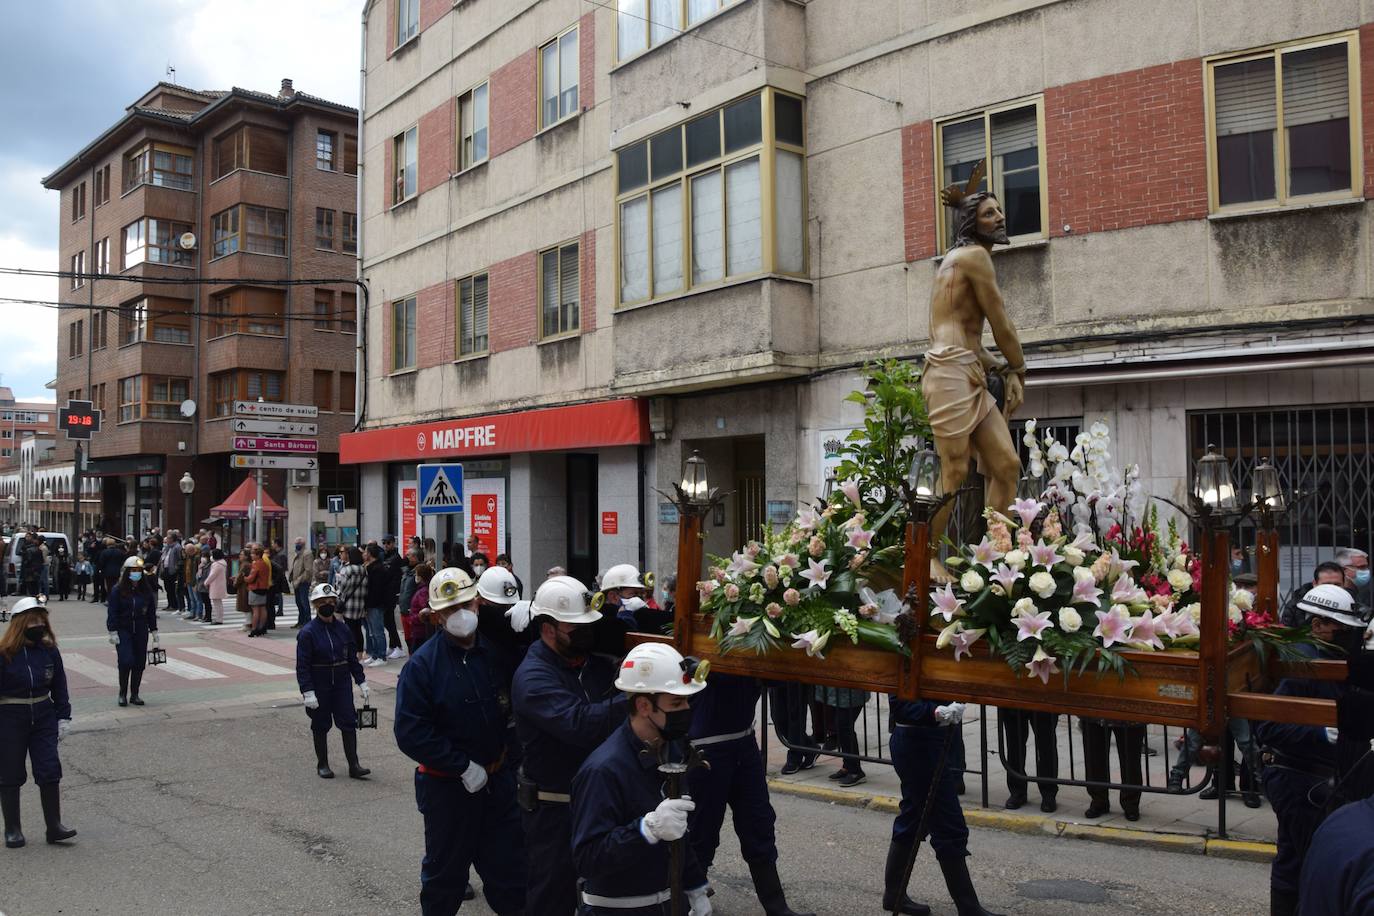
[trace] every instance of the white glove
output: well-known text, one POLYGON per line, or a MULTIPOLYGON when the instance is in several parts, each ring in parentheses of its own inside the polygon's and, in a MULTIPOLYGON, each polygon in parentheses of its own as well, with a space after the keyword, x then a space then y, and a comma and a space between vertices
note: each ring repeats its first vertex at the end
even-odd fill
POLYGON ((314 690, 310 691, 307 691, 302 694, 304 704, 307 709, 315 709, 319 708, 319 702, 314 690))
POLYGON ((120 640, 119 635, 116 631, 110 631, 108 638, 110 645, 119 645, 120 640))
POLYGON ((152 644, 156 645, 160 644, 160 636, 155 630, 151 635, 152 644))
POLYGON ((70 719, 62 719, 58 721, 58 743, 62 742, 70 732, 72 723, 70 719))
POLYGON ((687 831, 688 813, 694 810, 695 804, 688 795, 678 799, 664 799, 654 811, 648 813, 641 819, 640 832, 651 845, 665 840, 670 842, 681 839, 687 831))
POLYGON ((488 775, 484 767, 471 760, 468 766, 461 776, 464 787, 471 793, 475 793, 481 790, 486 784, 488 780, 488 775))
POLYGON ((703 885, 698 888, 687 890, 686 894, 689 905, 689 916, 709 916, 713 911, 708 892, 709 885, 703 885))
POLYGON ((531 617, 531 603, 527 601, 519 601, 504 613, 509 620, 512 628, 516 632, 522 632, 528 627, 531 617))
POLYGON ((953 725, 962 724, 966 704, 955 702, 947 705, 935 707, 934 716, 938 725, 953 725))
POLYGON ((358 686, 362 699, 366 702, 370 696, 370 689, 367 683, 364 682, 358 686))
POLYGON ((1326 727, 1325 730, 1326 739, 1329 743, 1335 745, 1338 741, 1338 729, 1334 727, 1326 727))

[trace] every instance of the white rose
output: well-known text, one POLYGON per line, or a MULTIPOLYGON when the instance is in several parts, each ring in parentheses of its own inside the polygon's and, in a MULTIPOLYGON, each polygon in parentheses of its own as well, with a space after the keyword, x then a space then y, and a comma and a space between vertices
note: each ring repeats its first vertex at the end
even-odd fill
POLYGON ((1192 586, 1193 582, 1192 576, 1185 570, 1175 568, 1168 572, 1167 579, 1170 585, 1175 591, 1182 592, 1189 590, 1192 586))
POLYGON ((1077 611, 1070 607, 1067 607, 1060 610, 1058 616, 1059 627, 1066 633, 1073 633, 1078 631, 1082 625, 1082 621, 1081 617, 1077 611))
POLYGON ((1027 597, 1021 599, 1016 602, 1012 610, 1012 616, 1017 617, 1025 615, 1033 615, 1037 612, 1037 608, 1033 600, 1027 597))
POLYGON ((1201 623, 1201 603, 1193 603, 1183 608, 1180 613, 1188 614, 1195 624, 1201 623))
POLYGON ((1172 568, 1175 570, 1186 570, 1187 562, 1187 557, 1183 554, 1179 554, 1172 560, 1172 568))
POLYGON ((1036 594, 1042 598, 1048 598, 1056 591, 1057 585, 1054 578, 1050 573, 1041 571, 1032 575, 1028 583, 1031 590, 1036 594))
POLYGON ((1228 606, 1228 620, 1233 623, 1240 624, 1243 619, 1243 612, 1241 608, 1234 604, 1228 606))
POLYGON ((1073 575, 1075 582, 1095 582, 1095 578, 1090 567, 1082 567, 1080 566, 1073 569, 1073 575))
POLYGON ((1243 611, 1249 611, 1253 609, 1254 596, 1248 590, 1242 589, 1238 589, 1230 596, 1230 603, 1234 606, 1239 608, 1243 611))
POLYGON ((1027 559, 1027 554, 1023 551, 1018 549, 1014 549, 1005 554, 1003 559, 1006 564, 1013 569, 1019 571, 1023 569, 1027 559))
POLYGON ((975 570, 969 570, 963 574, 960 580, 960 587, 967 593, 972 594, 981 591, 984 587, 984 580, 975 570))
POLYGON ((1066 562, 1073 567, 1080 567, 1085 560, 1085 555, 1083 551, 1075 547, 1067 546, 1062 549, 1062 554, 1066 562))

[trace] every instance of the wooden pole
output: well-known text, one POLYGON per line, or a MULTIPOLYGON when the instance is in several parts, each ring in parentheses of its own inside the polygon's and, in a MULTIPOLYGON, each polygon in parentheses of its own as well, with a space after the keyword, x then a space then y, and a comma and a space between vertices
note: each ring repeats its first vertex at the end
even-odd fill
POLYGON ((898 697, 905 700, 916 700, 919 695, 922 637, 928 617, 930 578, 930 537, 931 527, 929 521, 923 519, 910 521, 907 525, 903 574, 903 595, 913 595, 912 611, 915 622, 914 635, 908 644, 911 655, 902 659, 899 677, 898 697))
POLYGON ((1276 622, 1279 618, 1278 593, 1279 581, 1278 532, 1272 525, 1272 519, 1268 524, 1258 528, 1256 532, 1255 558, 1258 582, 1255 608, 1257 612, 1266 613, 1276 622))
POLYGON ((675 594, 674 645, 683 656, 692 655, 695 618, 699 611, 699 594, 696 585, 701 573, 704 546, 702 531, 703 516, 697 512, 684 511, 679 507, 677 581, 675 594))
POLYGON ((1214 745, 1219 741, 1226 714, 1226 693, 1225 670, 1229 638, 1227 621, 1230 549, 1228 531, 1223 527, 1206 525, 1203 530, 1202 561, 1201 630, 1199 650, 1199 731, 1206 745, 1214 745))

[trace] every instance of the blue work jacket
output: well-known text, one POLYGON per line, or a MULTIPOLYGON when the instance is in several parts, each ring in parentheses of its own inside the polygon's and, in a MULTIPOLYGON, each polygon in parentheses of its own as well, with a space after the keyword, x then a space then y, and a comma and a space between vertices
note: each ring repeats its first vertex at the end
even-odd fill
POLYGON ((762 685, 754 678, 712 673, 707 679, 707 687, 691 698, 690 704, 693 714, 689 736, 692 740, 735 733, 753 729, 762 685))
POLYGON ((1315 833, 1304 862, 1299 896, 1301 916, 1371 916, 1374 912, 1374 799, 1363 799, 1343 806, 1330 815, 1315 833))
POLYGON ((315 690, 317 682, 323 687, 332 686, 341 677, 345 684, 349 675, 357 685, 365 682, 365 673, 357 659, 351 631, 337 615, 328 622, 317 616, 306 623, 297 636, 296 673, 301 694, 315 690))
POLYGON ((566 793, 583 761, 626 719, 627 707, 624 697, 614 690, 615 670, 607 660, 589 655, 581 665, 573 666, 541 641, 532 644, 516 674, 512 693, 517 733, 524 749, 523 774, 545 791, 566 793))
MULTIPOLYGON (((1257 739, 1262 746, 1277 751, 1297 764, 1308 763, 1327 768, 1335 768, 1337 761, 1336 746, 1328 741, 1325 727, 1273 722, 1259 722, 1255 729, 1257 739)), ((1304 697, 1339 700, 1344 692, 1344 683, 1298 678, 1283 678, 1274 691, 1274 695, 1304 697)), ((1332 659, 1340 657, 1304 643, 1294 647, 1304 654, 1316 659, 1332 659)))
POLYGON ((28 643, 18 650, 13 659, 7 662, 0 655, 0 697, 9 697, 29 699, 50 693, 57 719, 71 719, 72 713, 64 667, 60 653, 56 648, 28 643))
POLYGON ((394 733, 400 750, 434 775, 459 777, 472 761, 485 767, 499 760, 504 752, 510 699, 503 687, 505 677, 498 657, 488 649, 479 634, 470 648, 463 649, 449 634, 442 632, 427 640, 403 667, 397 685, 394 733))
POLYGON ((157 631, 156 602, 147 589, 140 585, 126 595, 119 585, 111 591, 107 604, 107 614, 106 631, 124 630, 132 632, 145 627, 150 631, 157 631))

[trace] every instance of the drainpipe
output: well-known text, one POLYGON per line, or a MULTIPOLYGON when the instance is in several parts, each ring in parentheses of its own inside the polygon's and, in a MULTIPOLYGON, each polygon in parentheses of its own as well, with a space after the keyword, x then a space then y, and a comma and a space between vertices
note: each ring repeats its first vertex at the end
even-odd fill
MULTIPOLYGON (((363 280, 364 226, 363 191, 364 185, 365 115, 366 95, 368 21, 372 0, 364 0, 360 28, 360 60, 357 141, 356 205, 357 221, 356 244, 356 271, 359 293, 355 298, 356 317, 355 322, 355 406, 354 431, 361 427, 365 415, 367 386, 366 375, 367 370, 365 345, 368 295, 363 280)), ((363 480, 360 466, 357 504, 355 508, 357 532, 363 532, 363 480)))

